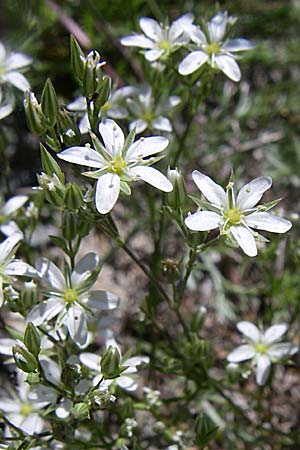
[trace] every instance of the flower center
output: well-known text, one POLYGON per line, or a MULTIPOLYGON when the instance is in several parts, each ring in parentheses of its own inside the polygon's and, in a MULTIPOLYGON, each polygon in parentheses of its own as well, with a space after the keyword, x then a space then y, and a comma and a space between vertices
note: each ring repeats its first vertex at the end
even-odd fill
POLYGON ((170 49, 170 42, 167 40, 161 40, 160 42, 159 40, 158 47, 161 49, 167 51, 170 49))
POLYGON ((121 155, 116 155, 112 160, 108 166, 108 171, 118 175, 121 176, 124 172, 127 167, 127 165, 121 155))
POLYGON ((77 292, 73 289, 69 288, 65 290, 64 293, 63 297, 66 303, 70 304, 74 303, 77 299, 77 292))
POLYGON ((235 225, 239 224, 243 215, 242 214, 239 209, 240 208, 231 208, 227 210, 224 215, 229 224, 235 225))
POLYGON ((110 108, 111 106, 110 102, 107 101, 101 108, 101 113, 105 114, 110 108))
POLYGON ((210 55, 214 54, 218 54, 220 51, 220 45, 216 42, 214 42, 206 46, 206 52, 210 55))
POLYGON ((20 414, 24 416, 28 416, 33 411, 32 407, 33 406, 29 403, 26 402, 22 404, 20 410, 20 414))
POLYGON ((256 352, 262 354, 266 354, 267 350, 267 348, 268 348, 266 344, 262 343, 257 343, 255 346, 255 348, 256 352))
POLYGON ((152 111, 148 110, 146 110, 143 115, 142 118, 145 122, 150 123, 152 122, 154 117, 153 116, 153 115, 152 111))

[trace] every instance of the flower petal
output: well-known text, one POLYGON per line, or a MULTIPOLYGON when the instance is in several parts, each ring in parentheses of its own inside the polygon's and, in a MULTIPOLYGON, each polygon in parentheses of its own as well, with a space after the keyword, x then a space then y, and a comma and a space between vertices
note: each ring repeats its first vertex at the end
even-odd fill
POLYGON ((156 169, 151 167, 143 166, 137 166, 132 168, 131 167, 129 174, 141 179, 146 182, 155 187, 165 192, 170 192, 174 189, 172 183, 168 180, 166 176, 156 169))
POLYGON ((84 96, 80 96, 72 102, 67 105, 67 108, 71 111, 86 111, 87 109, 87 104, 86 99, 84 96))
POLYGON ((193 51, 183 59, 179 65, 178 70, 179 74, 184 75, 188 75, 194 72, 200 68, 204 63, 206 63, 209 57, 205 52, 201 51, 193 51))
POLYGON ((257 255, 257 249, 255 239, 252 233, 246 227, 240 226, 230 226, 230 231, 235 239, 246 255, 253 257, 257 255))
POLYGON ((13 109, 14 108, 12 104, 8 104, 0 106, 0 120, 4 119, 6 117, 12 113, 13 109))
POLYGON ((284 342, 282 343, 278 343, 271 346, 267 351, 268 356, 275 359, 279 359, 284 358, 288 356, 291 356, 298 352, 298 347, 288 342, 284 342))
POLYGON ((201 192, 208 201, 215 205, 220 206, 227 206, 227 196, 224 190, 221 186, 216 183, 209 177, 196 170, 192 174, 193 179, 195 183, 201 192))
POLYGON ((221 217, 217 213, 209 211, 199 211, 195 213, 190 215, 185 219, 185 223, 187 227, 191 230, 196 231, 206 231, 214 229, 218 227, 220 223, 221 217))
POLYGON ((253 358, 255 354, 255 349, 251 346, 246 344, 238 347, 234 350, 227 356, 227 360, 230 362, 236 363, 247 360, 253 358))
POLYGON ((158 22, 153 19, 145 17, 142 17, 139 21, 139 23, 140 27, 147 37, 151 39, 153 41, 158 42, 159 40, 163 39, 163 35, 161 26, 158 23, 158 22))
POLYGON ((164 53, 166 51, 162 49, 152 49, 147 51, 146 51, 144 55, 147 60, 151 62, 153 62, 160 58, 164 53))
POLYGON ((164 150, 168 145, 169 141, 166 137, 160 136, 153 136, 151 137, 141 138, 132 144, 129 148, 126 154, 125 158, 126 162, 135 161, 138 159, 147 157, 151 155, 156 154, 164 150))
POLYGON ((143 48, 147 49, 148 48, 153 48, 154 44, 153 41, 152 41, 143 35, 141 34, 134 34, 122 38, 121 40, 121 44, 125 46, 131 46, 143 48))
POLYGON ((94 353, 86 352, 84 352, 79 355, 79 358, 82 364, 83 364, 92 370, 98 372, 100 371, 100 364, 101 360, 100 356, 94 353))
POLYGON ((0 263, 1 265, 7 263, 13 256, 16 250, 16 247, 22 239, 22 235, 20 233, 16 232, 11 235, 3 241, 0 245, 0 263))
POLYGON ((257 360, 256 375, 256 380, 257 384, 261 386, 265 384, 269 376, 271 367, 271 363, 267 355, 260 355, 257 360))
POLYGON ((27 263, 16 259, 12 261, 5 267, 4 273, 9 276, 13 276, 17 275, 20 276, 35 277, 37 274, 36 270, 31 266, 27 263))
POLYGON ((265 331, 263 338, 264 343, 269 344, 271 344, 279 340, 286 332, 288 328, 288 325, 284 323, 280 323, 282 324, 277 324, 272 326, 265 331))
POLYGON ((18 195, 9 199, 4 205, 2 209, 2 213, 5 215, 10 215, 16 211, 24 205, 28 199, 28 196, 22 195, 18 195))
POLYGON ((122 130, 116 122, 111 119, 106 119, 100 123, 99 128, 100 133, 102 137, 106 148, 108 152, 111 156, 121 155, 124 145, 124 134, 122 130))
POLYGON ((243 211, 250 208, 254 207, 258 203, 262 197, 265 191, 267 191, 272 185, 272 177, 258 177, 253 180, 242 187, 239 192, 237 198, 237 206, 241 208, 243 211))
POLYGON ((245 223, 250 227, 256 229, 263 230, 276 233, 284 233, 288 231, 292 227, 292 223, 288 220, 271 214, 267 212, 256 212, 244 218, 245 223))
POLYGON ((218 42, 222 40, 225 34, 227 25, 228 17, 227 13, 218 12, 213 18, 212 18, 210 22, 208 22, 208 28, 210 39, 213 42, 218 42))
POLYGON ((97 267, 99 264, 99 258, 96 253, 90 252, 83 257, 76 265, 74 270, 71 275, 71 283, 74 288, 78 288, 83 287, 84 283, 91 277, 92 273, 97 267))
POLYGON ((27 323, 31 322, 36 326, 38 326, 45 322, 49 321, 56 316, 63 310, 65 306, 64 301, 56 298, 49 298, 49 299, 40 303, 33 307, 33 308, 28 314, 26 319, 27 323))
POLYGON ((37 260, 36 267, 39 277, 48 283, 49 286, 57 290, 57 291, 61 291, 67 288, 65 277, 57 266, 49 260, 45 258, 41 258, 37 260))
POLYGON ((32 58, 24 54, 20 53, 11 53, 7 58, 5 62, 5 69, 8 71, 19 69, 28 65, 32 63, 32 58))
POLYGON ((106 214, 112 209, 116 202, 119 196, 120 190, 120 178, 117 174, 107 173, 98 178, 95 195, 95 201, 97 210, 102 214, 106 214))
POLYGON ((87 327, 86 318, 82 308, 75 306, 71 306, 68 311, 66 318, 66 325, 71 338, 79 347, 84 347, 88 340, 88 331, 87 327))
POLYGON ((160 116, 153 120, 152 125, 153 128, 161 131, 170 132, 172 131, 172 126, 170 121, 168 118, 161 116, 160 116))
POLYGON ((61 159, 68 162, 90 167, 98 168, 102 168, 106 163, 102 156, 96 151, 90 148, 86 147, 71 147, 56 155, 61 159))
POLYGON ((246 39, 240 38, 236 38, 235 39, 231 39, 228 43, 223 46, 224 50, 231 52, 235 52, 249 50, 254 48, 256 46, 252 42, 246 39))
POLYGON ((116 379, 116 381, 117 385, 121 387, 123 389, 129 391, 134 391, 137 389, 138 385, 136 381, 132 378, 127 376, 123 376, 121 375, 120 377, 116 379))
POLYGON ((252 323, 248 321, 242 321, 237 323, 237 328, 242 334, 253 342, 255 343, 259 342, 261 338, 261 334, 258 328, 252 323))
POLYGON ((241 77, 241 73, 238 65, 234 59, 233 57, 226 55, 216 55, 215 58, 215 62, 218 68, 233 81, 237 82, 240 81, 241 77))
POLYGON ((97 290, 99 291, 92 291, 90 294, 88 301, 87 300, 86 305, 92 309, 99 310, 109 310, 114 309, 118 307, 120 303, 120 298, 115 294, 110 292, 97 290))
POLYGON ((3 76, 4 80, 10 83, 22 91, 25 92, 25 91, 30 89, 30 85, 26 78, 21 73, 14 71, 7 73, 3 76))

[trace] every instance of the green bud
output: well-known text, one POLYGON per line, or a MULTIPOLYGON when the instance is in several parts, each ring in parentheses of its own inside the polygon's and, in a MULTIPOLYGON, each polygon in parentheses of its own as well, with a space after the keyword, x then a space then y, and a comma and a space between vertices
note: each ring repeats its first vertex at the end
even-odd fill
POLYGON ((106 391, 102 391, 98 389, 91 391, 88 396, 89 404, 94 408, 97 410, 102 408, 104 409, 108 406, 115 402, 116 398, 116 397, 106 391))
POLYGON ((71 34, 70 41, 71 63, 71 65, 72 71, 77 81, 82 86, 82 82, 84 70, 85 57, 83 52, 80 46, 75 38, 71 34))
POLYGON ((197 446, 201 449, 204 449, 207 445, 216 435, 218 430, 218 426, 215 426, 215 425, 207 415, 203 414, 197 417, 195 423, 195 429, 196 437, 195 442, 197 446))
POLYGON ((78 219, 78 225, 77 223, 78 229, 78 234, 82 237, 86 236, 90 231, 94 225, 94 221, 86 217, 79 216, 78 219))
POLYGON ((34 372, 30 372, 27 377, 26 380, 26 382, 30 385, 34 386, 35 385, 40 384, 40 377, 39 373, 34 372))
POLYGON ((120 364, 120 354, 117 348, 112 346, 109 346, 109 347, 104 354, 101 359, 101 370, 102 374, 105 379, 112 379, 118 377, 122 372, 124 369, 120 364))
POLYGON ((201 330, 204 324, 205 318, 207 311, 207 309, 203 306, 201 306, 197 312, 193 315, 191 323, 191 331, 195 332, 196 333, 201 330))
POLYGON ((24 343, 27 348, 33 355, 37 357, 40 352, 41 346, 41 340, 38 329, 36 328, 34 324, 30 323, 28 323, 24 334, 24 343))
POLYGON ((83 78, 83 92, 85 97, 90 98, 95 94, 99 92, 101 88, 102 78, 102 66, 106 63, 100 61, 101 57, 99 53, 95 50, 93 50, 88 53, 85 60, 83 78))
POLYGON ((72 183, 68 183, 65 190, 64 199, 65 205, 69 210, 74 211, 78 210, 81 206, 83 202, 83 196, 80 187, 76 184, 72 183))
POLYGON ((95 101, 94 100, 95 109, 99 111, 106 103, 108 101, 111 91, 111 81, 109 77, 105 76, 101 79, 101 80, 99 88, 99 92, 97 97, 95 101))
POLYGON ((54 206, 64 206, 64 199, 63 199, 65 187, 55 173, 52 177, 42 172, 41 174, 37 174, 38 183, 43 190, 46 194, 47 200, 54 206))
POLYGON ((82 420, 89 419, 90 417, 89 408, 87 404, 85 403, 76 403, 73 407, 71 412, 73 417, 76 419, 82 420))
POLYGON ((77 227, 77 214, 66 210, 66 211, 63 212, 62 217, 61 229, 63 238, 69 241, 73 240, 77 235, 78 234, 77 227))
POLYGON ((28 310, 32 308, 37 302, 38 296, 37 285, 32 281, 24 283, 21 291, 21 295, 20 297, 22 305, 24 305, 25 309, 28 310))
POLYGON ((27 124, 31 132, 38 135, 41 135, 46 132, 47 128, 46 124, 47 120, 42 111, 41 106, 38 102, 33 92, 25 91, 24 105, 26 116, 27 124))
POLYGON ((134 416, 134 411, 133 402, 131 398, 127 398, 124 402, 121 408, 121 411, 120 411, 122 419, 129 418, 134 416))
POLYGON ((167 258, 161 261, 162 269, 162 273, 163 275, 169 283, 175 282, 177 280, 180 273, 180 267, 178 262, 173 260, 169 258, 167 258))
POLYGON ((48 78, 46 82, 42 93, 41 102, 42 109, 51 127, 53 127, 56 123, 57 118, 59 110, 59 106, 55 90, 53 85, 50 79, 48 78))
POLYGON ((167 177, 171 182, 173 186, 173 190, 167 194, 167 201, 170 206, 175 209, 184 208, 186 207, 188 197, 187 196, 187 192, 185 183, 183 175, 176 169, 178 168, 172 169, 169 168, 167 172, 167 177))
POLYGON ((58 122, 57 122, 63 143, 67 146, 71 146, 80 144, 81 139, 81 135, 76 123, 71 116, 71 114, 66 110, 64 109, 59 111, 58 118, 58 122))
POLYGON ((14 359, 17 366, 19 368, 23 371, 28 373, 30 372, 34 372, 37 368, 38 370, 38 361, 35 356, 24 347, 20 345, 15 345, 12 350, 14 359))
POLYGON ((59 165, 56 161, 46 149, 43 145, 44 144, 40 144, 41 158, 43 171, 47 174, 47 175, 52 176, 54 173, 63 184, 64 182, 64 175, 59 165))

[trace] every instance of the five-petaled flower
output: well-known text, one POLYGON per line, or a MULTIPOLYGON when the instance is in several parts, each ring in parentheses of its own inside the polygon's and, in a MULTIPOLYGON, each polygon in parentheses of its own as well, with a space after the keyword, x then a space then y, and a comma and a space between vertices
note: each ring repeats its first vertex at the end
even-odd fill
POLYGON ((288 342, 279 342, 288 329, 287 324, 283 323, 274 325, 269 328, 264 332, 260 331, 253 323, 246 321, 242 321, 237 324, 238 329, 245 337, 247 343, 238 347, 227 356, 227 360, 231 363, 237 363, 252 359, 253 363, 256 367, 256 381, 258 385, 264 385, 269 377, 272 362, 276 362, 284 358, 291 356, 297 352, 297 347, 288 342))
POLYGON ((149 157, 162 151, 166 148, 169 142, 167 138, 159 136, 155 136, 142 138, 134 142, 134 129, 129 135, 126 141, 122 130, 113 120, 108 119, 100 123, 99 130, 104 142, 104 147, 94 134, 93 142, 97 150, 92 149, 88 146, 82 147, 72 147, 62 152, 57 156, 66 161, 98 169, 94 171, 84 172, 83 175, 98 179, 96 187, 95 200, 97 210, 102 214, 107 214, 114 206, 119 196, 120 190, 127 194, 130 194, 130 188, 128 183, 141 179, 153 186, 165 192, 171 192, 173 187, 170 181, 158 170, 148 166, 157 160, 149 157))
POLYGON ((24 92, 30 88, 29 83, 22 73, 18 71, 31 64, 32 60, 29 56, 21 53, 15 53, 15 52, 8 54, 7 53, 2 43, 0 43, 0 84, 4 84, 8 83, 16 87, 24 92))
POLYGON ((88 328, 87 323, 88 319, 94 317, 97 312, 116 308, 119 303, 119 299, 115 294, 104 291, 90 291, 91 286, 95 283, 97 277, 100 269, 99 260, 98 256, 93 253, 88 253, 78 262, 71 273, 68 269, 64 275, 57 266, 46 258, 41 258, 37 263, 37 269, 39 277, 47 284, 45 291, 48 299, 36 305, 27 316, 27 322, 31 322, 36 326, 49 321, 57 316, 56 323, 56 330, 65 324, 71 338, 79 347, 83 347, 87 344, 88 338, 88 328))
POLYGON ((220 12, 207 23, 206 32, 206 36, 200 29, 195 26, 191 26, 190 35, 192 40, 197 47, 183 59, 179 66, 179 73, 182 75, 188 75, 199 69, 203 64, 207 63, 213 68, 219 69, 232 80, 238 82, 242 76, 238 65, 235 60, 236 56, 233 53, 249 50, 255 46, 249 41, 241 38, 229 39, 226 37, 228 25, 231 21, 226 12, 224 13, 220 12))
POLYGON ((203 207, 207 211, 199 211, 190 215, 185 219, 185 223, 188 228, 194 231, 208 231, 219 227, 221 235, 226 235, 234 244, 238 244, 247 255, 252 257, 257 255, 256 239, 266 240, 256 232, 257 229, 276 233, 286 233, 292 226, 291 222, 285 219, 278 217, 267 212, 276 202, 264 205, 256 205, 262 197, 264 192, 270 188, 272 184, 272 178, 263 176, 256 178, 241 188, 236 198, 233 186, 233 182, 229 181, 226 191, 209 177, 196 170, 192 174, 193 179, 207 201, 203 203, 203 207))
POLYGON ((188 31, 192 24, 194 18, 193 14, 188 13, 180 17, 173 22, 171 26, 162 26, 152 18, 143 17, 140 19, 139 24, 144 34, 135 34, 121 38, 121 43, 125 46, 139 47, 145 49, 144 55, 147 60, 151 62, 167 59, 171 54, 190 41, 190 37, 188 31))

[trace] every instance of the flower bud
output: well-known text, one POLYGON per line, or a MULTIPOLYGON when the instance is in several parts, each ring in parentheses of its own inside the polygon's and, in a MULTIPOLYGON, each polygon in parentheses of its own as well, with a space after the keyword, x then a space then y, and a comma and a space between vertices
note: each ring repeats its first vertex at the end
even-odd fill
POLYGON ((47 128, 46 125, 47 121, 42 111, 41 106, 38 102, 33 92, 25 91, 24 105, 28 127, 29 127, 30 131, 38 135, 41 135, 46 132, 47 128))
POLYGON ((25 309, 28 310, 32 308, 37 302, 38 297, 37 286, 33 281, 28 281, 30 282, 24 282, 21 292, 21 301, 22 305, 24 305, 25 309))
POLYGON ((82 84, 83 75, 84 71, 84 67, 85 57, 83 52, 76 39, 71 34, 70 41, 71 63, 71 67, 74 75, 77 81, 81 86, 82 84))
POLYGON ((81 140, 81 135, 76 123, 75 122, 68 111, 64 109, 59 111, 58 118, 58 122, 57 122, 63 143, 67 146, 71 146, 79 144, 81 140))
POLYGON ((101 79, 101 84, 97 86, 99 87, 99 92, 97 97, 95 101, 94 100, 95 109, 98 111, 106 104, 109 98, 111 91, 111 81, 109 77, 105 76, 101 79))
POLYGON ((57 118, 59 110, 59 106, 55 90, 53 85, 50 79, 48 78, 46 82, 42 93, 41 102, 42 109, 51 127, 53 127, 56 123, 57 118))
POLYGON ((43 171, 44 171, 47 175, 52 176, 54 173, 63 184, 64 182, 64 175, 59 165, 56 161, 46 149, 42 144, 40 145, 41 157, 43 171))
POLYGON ((101 364, 101 370, 102 374, 105 379, 112 379, 118 377, 119 375, 123 370, 123 369, 120 365, 120 354, 117 348, 112 346, 109 346, 104 355, 102 356, 100 366, 101 364))
POLYGON ((195 442, 197 446, 201 449, 204 449, 211 440, 215 437, 218 430, 218 428, 211 420, 207 415, 203 414, 197 417, 195 423, 195 429, 196 437, 195 442))
POLYGON ((201 306, 197 312, 193 316, 191 323, 191 331, 195 332, 196 333, 201 330, 202 326, 203 327, 207 310, 204 306, 201 306))
POLYGON ((37 357, 40 352, 41 348, 41 340, 38 329, 31 323, 28 323, 24 334, 24 343, 28 350, 36 357, 37 357))
POLYGON ((83 79, 83 92, 86 97, 91 97, 95 94, 99 92, 101 88, 102 78, 102 66, 106 63, 100 61, 101 57, 99 53, 95 50, 91 50, 88 54, 85 61, 83 79))
POLYGON ((78 210, 81 206, 83 201, 83 196, 80 187, 76 184, 72 183, 68 183, 65 190, 64 199, 65 205, 69 210, 74 211, 78 210))
POLYGON ((20 345, 15 345, 12 350, 14 359, 17 366, 19 368, 23 371, 28 373, 33 372, 37 369, 38 369, 38 362, 35 356, 24 347, 20 345))
POLYGON ((66 211, 63 212, 62 217, 61 229, 63 238, 69 241, 73 240, 77 235, 77 214, 66 210, 66 211))
POLYGON ((45 191, 47 200, 54 206, 64 206, 64 199, 63 199, 65 187, 58 178, 56 174, 53 174, 53 176, 49 176, 43 172, 37 175, 38 182, 43 191, 45 191))
POLYGON ((80 403, 76 403, 73 407, 71 412, 73 417, 76 419, 81 420, 89 419, 90 417, 89 408, 87 404, 82 402, 80 403))
POLYGON ((187 192, 185 182, 182 174, 176 169, 178 168, 172 169, 169 168, 167 172, 167 177, 171 182, 173 186, 173 190, 167 194, 167 201, 170 206, 175 209, 178 209, 186 206, 187 198, 187 192))

